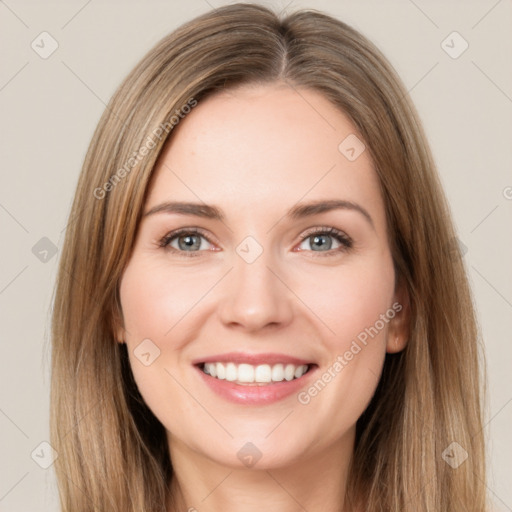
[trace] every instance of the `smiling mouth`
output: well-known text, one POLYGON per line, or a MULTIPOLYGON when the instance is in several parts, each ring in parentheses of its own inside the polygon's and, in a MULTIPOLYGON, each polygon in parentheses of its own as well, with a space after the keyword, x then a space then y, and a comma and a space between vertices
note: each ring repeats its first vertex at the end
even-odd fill
POLYGON ((207 363, 201 363, 197 365, 205 374, 218 380, 224 380, 229 381, 235 384, 249 386, 265 386, 299 379, 312 370, 317 365, 313 364, 297 365, 280 363, 271 365, 267 364, 254 365, 242 363, 243 364, 236 364, 232 362, 209 362, 207 363))

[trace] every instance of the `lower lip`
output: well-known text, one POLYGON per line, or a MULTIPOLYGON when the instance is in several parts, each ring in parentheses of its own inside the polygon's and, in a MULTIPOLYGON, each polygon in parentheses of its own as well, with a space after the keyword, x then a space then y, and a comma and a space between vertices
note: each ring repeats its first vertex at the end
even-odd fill
POLYGON ((308 372, 301 377, 290 381, 285 381, 263 385, 240 385, 224 379, 221 380, 204 373, 200 367, 196 366, 197 370, 206 384, 215 392, 222 397, 233 403, 251 405, 264 405, 274 403, 296 393, 305 386, 311 376, 316 370, 316 366, 311 367, 308 372))

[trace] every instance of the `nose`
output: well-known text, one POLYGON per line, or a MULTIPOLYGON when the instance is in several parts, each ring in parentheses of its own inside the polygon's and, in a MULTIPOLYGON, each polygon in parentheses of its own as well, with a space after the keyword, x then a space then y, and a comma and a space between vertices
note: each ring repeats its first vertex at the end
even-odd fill
POLYGON ((221 302, 218 309, 219 316, 224 325, 250 331, 256 331, 266 328, 282 328, 291 322, 293 315, 293 304, 294 296, 291 290, 287 287, 286 282, 274 261, 267 254, 271 251, 264 251, 254 262, 249 263, 235 254, 234 267, 229 274, 222 292, 221 302))

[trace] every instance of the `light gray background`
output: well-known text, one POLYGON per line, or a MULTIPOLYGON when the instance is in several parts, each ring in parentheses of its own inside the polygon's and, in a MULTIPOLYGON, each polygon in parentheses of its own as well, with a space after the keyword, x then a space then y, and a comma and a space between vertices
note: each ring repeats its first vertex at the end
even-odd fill
MULTIPOLYGON (((63 1, 57 2, 0 0, 0 35, 3 63, 0 70, 0 103, 2 111, 0 214, 2 244, 0 278, 0 303, 2 334, 0 365, 0 511, 57 511, 58 502, 53 471, 37 464, 51 461, 49 448, 39 443, 48 440, 49 368, 48 333, 52 293, 70 205, 85 152, 99 117, 117 85, 153 44, 183 22, 214 7, 230 3, 221 0, 159 1, 63 1), (42 48, 40 33, 48 31, 60 46, 45 60, 31 48, 32 40, 42 48), (47 237, 57 248, 57 254, 48 253, 45 259, 43 237, 47 237)), ((489 373, 489 400, 486 413, 490 474, 489 491, 499 511, 512 511, 511 469, 512 381, 510 374, 512 359, 512 243, 511 236, 512 214, 512 3, 508 0, 436 1, 418 0, 384 1, 275 0, 261 3, 290 11, 304 6, 323 10, 358 28, 383 50, 403 79, 421 115, 455 217, 459 238, 467 251, 464 257, 472 284, 486 349, 489 373), (469 48, 455 60, 440 45, 455 30, 469 43, 469 48)), ((460 50, 461 40, 450 38, 444 43, 460 50)))

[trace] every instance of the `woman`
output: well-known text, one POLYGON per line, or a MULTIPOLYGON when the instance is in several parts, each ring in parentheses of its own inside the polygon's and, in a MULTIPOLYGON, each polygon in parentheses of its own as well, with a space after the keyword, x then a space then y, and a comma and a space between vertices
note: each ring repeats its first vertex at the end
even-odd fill
POLYGON ((468 283, 459 253, 453 250, 453 224, 418 117, 392 67, 370 42, 346 24, 314 11, 301 11, 282 19, 258 5, 237 4, 214 10, 182 26, 152 49, 127 77, 110 102, 93 137, 79 181, 60 264, 53 318, 51 429, 63 511, 108 510, 128 511, 235 510, 451 511, 485 511, 485 465, 480 396, 478 336, 468 283))

